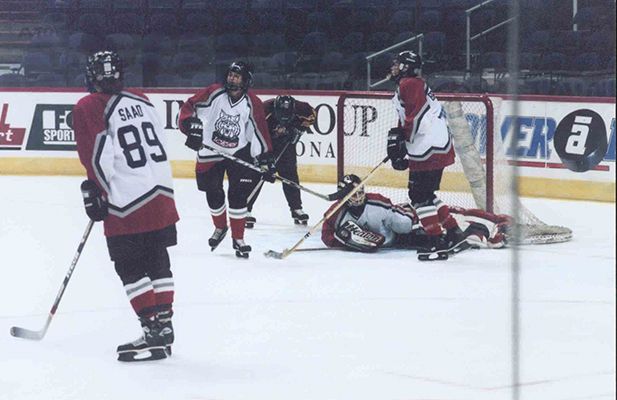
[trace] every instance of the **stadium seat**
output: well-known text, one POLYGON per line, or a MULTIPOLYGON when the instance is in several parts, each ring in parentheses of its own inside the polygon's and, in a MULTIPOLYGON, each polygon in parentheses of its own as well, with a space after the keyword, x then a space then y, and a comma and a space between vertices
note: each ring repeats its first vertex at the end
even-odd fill
POLYGON ((24 75, 29 78, 43 72, 53 72, 53 67, 51 59, 49 55, 44 52, 36 51, 38 52, 29 52, 24 54, 21 65, 23 69, 24 75))
POLYGON ((442 55, 445 53, 446 43, 446 35, 442 32, 433 31, 425 33, 423 40, 423 50, 426 54, 433 55, 442 55))
POLYGON ((216 29, 214 16, 210 13, 204 12, 188 12, 184 17, 182 26, 182 30, 188 34, 203 33, 209 34, 214 33, 216 29))
POLYGON ((397 34, 401 32, 410 31, 414 30, 413 21, 414 23, 413 14, 410 10, 396 10, 392 15, 389 26, 390 26, 390 32, 397 34))
POLYGON ((42 72, 35 77, 29 81, 29 86, 46 87, 66 87, 66 80, 64 75, 58 73, 50 72, 42 72))
POLYGON ((20 74, 12 73, 6 73, 0 75, 0 87, 23 87, 27 85, 27 80, 25 76, 20 74))
POLYGON ((193 52, 179 52, 173 56, 172 63, 172 70, 178 75, 184 78, 192 77, 203 65, 203 60, 197 53, 193 52))
POLYGON ((364 34, 361 32, 350 32, 345 36, 340 45, 339 50, 344 53, 348 54, 360 52, 365 50, 364 39, 364 34))
POLYGON ((379 51, 392 45, 393 44, 391 35, 386 32, 375 32, 370 35, 367 40, 366 50, 374 52, 379 51))
POLYGON ((114 15, 113 24, 113 31, 116 33, 139 34, 143 34, 145 30, 145 22, 144 17, 136 13, 132 12, 128 12, 126 13, 120 13, 114 15))
POLYGON ((488 52, 481 55, 481 64, 482 68, 486 68, 498 70, 502 70, 506 69, 506 54, 502 52, 488 52))
POLYGON ((301 45, 301 53, 305 55, 315 55, 319 56, 324 54, 326 50, 327 44, 327 37, 324 33, 320 32, 309 32, 304 38, 301 45))
POLYGON ((601 58, 597 53, 593 52, 587 52, 577 55, 572 61, 570 68, 575 71, 597 71, 602 69, 601 58))
POLYGON ((196 87, 205 87, 217 82, 221 81, 223 79, 219 79, 214 71, 210 71, 206 72, 199 72, 194 75, 191 79, 191 86, 196 87))
POLYGON ((567 69, 567 58, 564 53, 556 52, 551 52, 543 54, 540 60, 540 66, 539 64, 540 69, 548 71, 557 71, 567 69))
POLYGON ((320 72, 340 71, 343 67, 344 58, 342 53, 338 52, 329 52, 323 57, 320 66, 320 72))
POLYGON ((180 25, 177 20, 176 15, 164 12, 158 12, 150 15, 147 21, 147 31, 151 33, 163 34, 170 36, 174 36, 178 34, 180 30, 180 25))
POLYGON ((295 52, 278 52, 272 56, 270 60, 267 64, 268 68, 272 72, 282 73, 286 74, 294 72, 296 68, 296 64, 298 59, 298 54, 295 52))
POLYGON ((328 33, 332 30, 333 24, 334 23, 333 16, 332 12, 322 11, 317 11, 307 14, 307 24, 309 31, 314 31, 328 33))
POLYGON ((80 15, 77 19, 77 30, 81 32, 96 35, 103 35, 108 32, 108 28, 107 24, 108 20, 105 15, 97 13, 85 13, 80 15))
POLYGON ((521 44, 522 49, 524 50, 537 52, 549 50, 550 48, 550 42, 551 32, 546 30, 536 31, 531 34, 527 40, 523 40, 521 44))
POLYGON ((169 36, 156 33, 152 33, 150 34, 146 34, 143 39, 142 44, 143 51, 147 53, 156 53, 168 55, 176 52, 177 40, 169 36))
POLYGON ((441 12, 436 9, 429 9, 427 10, 421 11, 416 20, 416 26, 415 30, 419 32, 424 32, 433 31, 441 26, 441 12))

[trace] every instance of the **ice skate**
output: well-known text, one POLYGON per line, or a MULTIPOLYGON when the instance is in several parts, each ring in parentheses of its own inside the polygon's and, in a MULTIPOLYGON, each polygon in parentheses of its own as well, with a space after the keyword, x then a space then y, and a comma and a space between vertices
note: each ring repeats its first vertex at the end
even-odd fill
POLYGON ((242 258, 249 258, 249 254, 252 249, 251 246, 246 244, 243 239, 233 239, 233 249, 237 251, 235 253, 237 257, 242 258))
POLYGON ((422 261, 426 261, 447 260, 449 252, 448 243, 447 243, 444 235, 440 235, 438 236, 429 236, 426 245, 422 247, 417 249, 418 260, 422 261))
POLYGON ((134 341, 118 346, 117 350, 118 356, 118 361, 127 362, 137 362, 163 359, 167 357, 166 348, 164 338, 161 332, 161 325, 155 316, 148 318, 140 318, 143 331, 143 336, 134 341))
POLYGON ((159 312, 157 315, 161 328, 161 335, 163 338, 166 348, 167 355, 170 356, 172 352, 171 348, 174 342, 174 331, 172 323, 173 310, 169 310, 167 311, 159 312))
POLYGON ((295 209, 291 211, 291 215, 293 219, 295 224, 302 225, 307 225, 309 218, 309 216, 301 209, 295 209))
POLYGON ((467 237, 463 231, 457 226, 456 228, 448 229, 445 238, 448 248, 449 254, 455 254, 468 249, 472 246, 467 242, 467 237))
POLYGON ((253 216, 252 216, 250 212, 247 212, 245 219, 245 228, 250 229, 252 229, 254 226, 256 222, 256 218, 253 216))
POLYGON ((208 241, 210 248, 211 246, 211 251, 214 251, 225 237, 228 230, 228 226, 223 228, 216 228, 211 237, 208 241))

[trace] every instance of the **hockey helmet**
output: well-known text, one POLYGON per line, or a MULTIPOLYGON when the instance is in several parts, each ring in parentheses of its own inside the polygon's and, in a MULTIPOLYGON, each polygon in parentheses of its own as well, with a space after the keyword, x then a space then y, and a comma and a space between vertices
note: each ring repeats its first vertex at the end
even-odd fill
MULTIPOLYGON (((339 188, 342 189, 346 188, 350 191, 361 183, 361 179, 357 175, 353 174, 346 174, 339 183, 339 188)), ((363 187, 361 187, 348 199, 347 204, 352 207, 356 207, 363 206, 366 201, 366 195, 363 187)))
POLYGON ((97 91, 96 87, 99 87, 103 92, 112 93, 118 91, 119 87, 118 83, 122 81, 124 77, 123 68, 123 63, 118 54, 112 51, 98 51, 88 58, 86 66, 86 74, 85 78, 87 87, 91 93, 97 91))
POLYGON ((246 92, 251 85, 252 87, 253 79, 253 69, 251 65, 243 61, 233 61, 229 66, 226 73, 225 78, 224 85, 227 90, 236 90, 240 89, 246 92), (234 84, 229 82, 229 74, 233 72, 239 74, 242 78, 240 85, 234 84))
POLYGON ((404 77, 416 77, 420 73, 423 63, 421 56, 411 51, 407 50, 399 53, 393 60, 392 65, 391 72, 391 79, 397 81, 404 77), (393 70, 398 73, 392 73, 392 69, 393 70))
POLYGON ((295 100, 292 96, 286 95, 281 95, 276 97, 274 101, 274 115, 276 119, 281 125, 285 125, 289 124, 292 120, 294 116, 295 108, 295 100))

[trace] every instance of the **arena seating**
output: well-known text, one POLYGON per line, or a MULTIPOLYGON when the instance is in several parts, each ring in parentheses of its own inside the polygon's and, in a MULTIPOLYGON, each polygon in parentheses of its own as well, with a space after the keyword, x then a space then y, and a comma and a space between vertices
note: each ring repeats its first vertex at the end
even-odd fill
MULTIPOLYGON (((45 28, 30 37, 22 52, 20 73, 25 78, 3 77, 3 85, 39 85, 45 82, 72 85, 82 70, 86 55, 103 45, 119 52, 129 65, 132 83, 142 86, 164 86, 205 84, 204 79, 220 73, 232 58, 244 58, 258 67, 255 83, 260 87, 322 87, 366 89, 366 56, 420 33, 424 33, 423 54, 427 62, 425 72, 442 76, 448 73, 454 78, 440 83, 454 89, 465 91, 477 89, 491 91, 503 89, 507 62, 507 28, 498 29, 473 42, 471 71, 465 71, 465 10, 481 2, 477 0, 339 0, 237 0, 230 2, 195 0, 141 0, 126 2, 107 0, 48 0, 36 23, 45 28), (463 79, 479 75, 484 81, 463 79)), ((519 60, 521 69, 521 90, 528 93, 577 93, 595 95, 611 93, 610 83, 615 79, 615 2, 607 0, 582 1, 575 16, 556 0, 522 0, 521 5, 521 52, 519 60), (567 16, 562 20, 546 17, 556 13, 567 16), (571 29, 574 22, 579 30, 571 29)), ((481 32, 508 17, 508 1, 497 0, 472 13, 473 32, 481 32)), ((391 52, 373 60, 372 79, 380 80, 387 72, 391 52)))

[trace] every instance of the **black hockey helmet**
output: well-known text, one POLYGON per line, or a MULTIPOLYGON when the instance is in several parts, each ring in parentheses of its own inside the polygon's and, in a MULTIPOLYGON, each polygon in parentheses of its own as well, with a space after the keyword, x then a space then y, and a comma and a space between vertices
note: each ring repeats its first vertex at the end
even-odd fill
MULTIPOLYGON (((340 189, 348 188, 352 188, 359 185, 361 183, 361 179, 357 175, 353 174, 347 174, 341 180, 338 185, 340 189)), ((366 195, 363 187, 355 192, 354 195, 350 197, 347 203, 349 206, 354 207, 363 206, 366 201, 366 195)))
POLYGON ((391 78, 396 81, 397 81, 403 77, 414 77, 419 74, 423 64, 421 56, 411 51, 407 50, 399 53, 392 61, 392 66, 398 65, 398 74, 391 74, 391 78))
POLYGON ((227 90, 235 90, 240 89, 246 92, 251 85, 252 87, 253 79, 253 69, 251 65, 243 61, 234 61, 228 66, 226 74, 224 80, 224 85, 227 90), (228 77, 230 72, 234 72, 238 74, 242 77, 242 82, 239 86, 228 82, 228 77))
POLYGON ((274 115, 276 119, 281 125, 285 125, 289 124, 292 120, 294 116, 295 108, 295 100, 292 96, 286 95, 278 95, 274 101, 273 110, 274 108, 274 115))
POLYGON ((118 54, 112 51, 98 51, 89 57, 86 64, 86 74, 85 81, 88 90, 92 93, 98 90, 94 86, 98 86, 103 92, 112 93, 121 89, 121 83, 124 77, 123 68, 123 63, 118 54))

